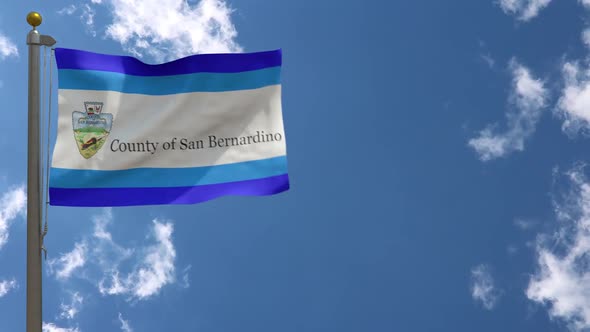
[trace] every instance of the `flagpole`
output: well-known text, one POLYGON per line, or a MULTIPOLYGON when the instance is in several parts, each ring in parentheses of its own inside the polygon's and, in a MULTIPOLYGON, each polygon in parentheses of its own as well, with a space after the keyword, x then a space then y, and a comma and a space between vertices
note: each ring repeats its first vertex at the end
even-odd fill
POLYGON ((50 36, 41 35, 35 28, 43 22, 40 14, 36 12, 30 12, 27 16, 27 22, 34 28, 27 34, 27 44, 29 49, 28 64, 28 156, 27 179, 27 257, 26 312, 26 332, 42 332, 42 280, 41 257, 41 203, 40 164, 40 127, 39 123, 40 103, 39 89, 40 83, 40 46, 52 46, 56 41, 50 36))

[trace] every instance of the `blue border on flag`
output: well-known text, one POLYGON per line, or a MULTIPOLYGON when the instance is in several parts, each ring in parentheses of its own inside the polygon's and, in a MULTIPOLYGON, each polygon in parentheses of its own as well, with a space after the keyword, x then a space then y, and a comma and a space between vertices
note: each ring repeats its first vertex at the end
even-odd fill
POLYGON ((288 174, 260 179, 227 183, 187 187, 145 188, 91 188, 85 189, 49 188, 50 202, 51 206, 67 206, 90 207, 117 206, 157 205, 168 204, 191 204, 198 203, 229 195, 240 196, 261 196, 277 194, 290 189, 288 174))
POLYGON ((147 64, 133 57, 103 54, 79 50, 62 48, 56 48, 55 52, 58 69, 92 70, 114 72, 140 76, 169 76, 204 72, 215 73, 233 73, 256 70, 272 67, 282 66, 282 53, 280 49, 271 51, 248 53, 204 54, 193 55, 170 62, 155 65, 147 64))

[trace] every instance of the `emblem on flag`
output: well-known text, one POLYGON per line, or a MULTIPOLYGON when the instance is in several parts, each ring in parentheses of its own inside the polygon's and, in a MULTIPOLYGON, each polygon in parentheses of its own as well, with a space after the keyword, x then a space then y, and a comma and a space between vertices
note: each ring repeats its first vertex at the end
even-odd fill
POLYGON ((106 113, 102 113, 103 109, 103 102, 84 102, 85 112, 75 111, 72 114, 72 119, 74 138, 77 144, 80 154, 86 159, 88 159, 95 155, 103 146, 111 130, 112 124, 112 114, 106 113))

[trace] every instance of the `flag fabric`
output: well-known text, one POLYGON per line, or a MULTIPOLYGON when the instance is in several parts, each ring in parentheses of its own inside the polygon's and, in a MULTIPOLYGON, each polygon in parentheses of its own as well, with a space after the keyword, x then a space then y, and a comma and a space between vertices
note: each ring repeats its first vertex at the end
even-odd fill
POLYGON ((280 50, 256 53, 195 55, 159 65, 146 64, 132 57, 101 54, 78 50, 58 48, 55 52, 58 69, 59 101, 58 129, 50 173, 49 190, 51 206, 119 206, 198 203, 226 195, 272 195, 289 189, 285 137, 282 116, 280 72, 282 59, 280 50))

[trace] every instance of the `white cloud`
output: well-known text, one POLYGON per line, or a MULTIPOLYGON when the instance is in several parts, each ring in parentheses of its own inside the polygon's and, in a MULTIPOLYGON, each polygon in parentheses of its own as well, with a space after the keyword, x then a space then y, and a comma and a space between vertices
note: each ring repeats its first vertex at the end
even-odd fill
POLYGON ((14 57, 18 57, 18 54, 19 55, 17 46, 6 36, 0 33, 0 60, 4 60, 5 58, 13 56, 14 57))
POLYGON ((512 245, 508 245, 510 246, 507 246, 507 253, 510 255, 515 255, 518 251, 519 250, 517 246, 512 245))
POLYGON ((80 331, 77 327, 75 328, 64 328, 56 326, 54 323, 48 323, 44 322, 42 326, 42 331, 45 332, 80 332, 80 331))
POLYGON ((480 57, 482 60, 483 61, 487 64, 490 69, 493 69, 495 65, 496 62, 495 61, 491 56, 492 55, 486 54, 481 54, 480 57))
POLYGON ((63 280, 67 280, 71 276, 73 272, 82 267, 86 264, 87 258, 87 244, 83 242, 79 242, 75 244, 74 249, 70 252, 63 254, 57 259, 52 259, 48 261, 49 272, 55 274, 57 278, 63 280))
POLYGON ((176 252, 172 240, 173 225, 171 223, 154 220, 153 225, 153 234, 157 243, 145 249, 145 254, 139 264, 126 276, 120 278, 120 271, 116 268, 111 271, 108 275, 99 282, 99 291, 104 295, 111 295, 126 294, 138 299, 145 299, 157 294, 162 287, 168 284, 175 282, 175 268, 174 263, 176 252))
POLYGON ((92 0, 93 5, 103 5, 108 8, 112 17, 112 21, 106 28, 106 36, 120 43, 125 50, 136 56, 148 55, 159 61, 174 59, 197 53, 210 53, 239 52, 243 49, 235 42, 237 32, 231 20, 232 10, 224 0, 201 0, 195 6, 184 0, 92 0))
POLYGON ((590 48, 590 29, 586 28, 582 33, 582 40, 586 47, 590 48))
POLYGON ((109 275, 99 281, 98 286, 100 293, 104 295, 116 295, 125 294, 129 292, 129 286, 126 282, 124 285, 119 276, 119 271, 115 269, 115 270, 108 273, 109 275))
POLYGON ((486 309, 490 310, 494 308, 500 296, 500 291, 496 288, 489 266, 481 264, 471 269, 471 295, 474 300, 480 302, 486 309))
POLYGON ((103 214, 93 216, 94 229, 92 238, 86 238, 79 242, 75 243, 74 248, 70 252, 63 254, 59 257, 48 261, 49 273, 55 275, 57 279, 64 281, 70 278, 74 272, 81 269, 90 263, 98 265, 102 270, 109 271, 119 264, 122 261, 129 258, 134 251, 131 249, 126 249, 120 246, 112 240, 112 235, 105 229, 111 222, 113 217, 111 208, 103 209, 103 214))
MULTIPOLYGON (((503 156, 514 149, 513 147, 512 141, 509 137, 510 130, 506 135, 500 135, 494 134, 494 126, 489 126, 479 132, 479 137, 468 140, 468 145, 475 149, 479 156, 480 160, 487 161, 503 156)), ((523 148, 523 145, 517 141, 516 148, 520 147, 523 148)))
POLYGON ((135 295, 141 298, 145 298, 157 293, 161 287, 169 283, 174 282, 174 273, 175 271, 174 262, 176 254, 171 238, 173 230, 172 223, 161 223, 154 220, 154 233, 158 243, 150 248, 147 255, 144 259, 143 265, 136 273, 138 282, 134 291, 135 295))
POLYGON ((190 269, 191 271, 192 265, 189 265, 185 267, 182 272, 182 281, 181 286, 184 288, 189 288, 190 286, 189 273, 190 269))
POLYGON ((124 320, 121 313, 119 311, 118 317, 119 321, 121 324, 121 330, 124 332, 133 332, 133 329, 131 328, 128 320, 124 320))
POLYGON ((26 209, 26 194, 23 186, 10 190, 4 194, 0 200, 0 250, 5 245, 8 240, 9 234, 9 227, 13 220, 20 214, 24 214, 26 209))
POLYGON ((518 218, 514 220, 514 225, 522 230, 529 230, 537 225, 537 222, 533 220, 520 218, 518 218))
POLYGON ((107 208, 102 215, 98 215, 93 217, 94 225, 94 229, 93 236, 98 239, 107 241, 112 243, 112 235, 105 229, 111 222, 113 217, 111 208, 107 208))
MULTIPOLYGON (((518 20, 527 21, 537 16, 539 12, 543 9, 548 6, 551 0, 499 0, 499 4, 501 8, 506 14, 515 15, 520 19, 518 20)), ((589 0, 582 0, 587 1, 589 0)))
POLYGON ((580 166, 567 174, 572 186, 571 192, 558 205, 556 202, 556 215, 562 220, 561 227, 552 237, 540 237, 536 247, 537 255, 538 271, 531 277, 526 293, 527 297, 534 301, 545 304, 549 307, 549 313, 552 318, 558 318, 564 320, 572 331, 581 331, 590 329, 590 184, 583 174, 584 167, 580 166))
POLYGON ((63 8, 57 12, 58 14, 63 15, 71 15, 75 13, 77 9, 77 7, 73 4, 72 4, 68 6, 63 8))
POLYGON ((12 290, 18 288, 18 284, 16 280, 14 279, 10 280, 8 280, 0 281, 0 298, 4 296, 10 292, 12 290))
POLYGON ((509 97, 510 109, 507 114, 508 126, 507 131, 503 133, 495 133, 495 125, 489 126, 481 131, 478 137, 469 140, 468 145, 475 149, 482 161, 487 161, 504 156, 514 151, 523 151, 525 141, 534 133, 536 125, 546 104, 548 93, 543 81, 532 77, 529 70, 514 60, 510 64, 512 70, 513 78, 511 95, 509 97))
POLYGON ((94 23, 94 17, 96 13, 94 9, 90 6, 90 5, 86 4, 81 7, 80 19, 86 26, 87 30, 92 36, 96 36, 96 33, 94 23))
POLYGON ((562 128, 567 134, 575 134, 579 132, 587 132, 590 128, 590 68, 582 69, 578 63, 574 62, 568 62, 563 65, 563 75, 565 83, 562 93, 557 105, 558 112, 564 120, 562 128))
MULTIPOLYGON (((569 61, 564 63, 562 67, 562 72, 564 84, 561 94, 556 107, 557 113, 563 120, 562 129, 568 136, 574 136, 579 133, 588 134, 590 131, 590 58, 586 57, 585 61, 569 61)), ((586 47, 590 50, 590 28, 586 27, 582 32, 581 36, 581 40, 586 47)), ((578 0, 588 9, 590 9, 590 0, 578 0)))
MULTIPOLYGON (((85 25, 87 30, 92 36, 96 36, 96 32, 94 22, 95 24, 94 18, 97 12, 92 8, 90 4, 82 4, 78 6, 72 4, 56 12, 61 15, 72 15, 77 14, 79 17, 81 22, 85 25)), ((96 0, 92 0, 92 3, 98 4, 102 3, 100 1, 96 2, 96 0)))
MULTIPOLYGON (((94 229, 92 235, 75 244, 75 248, 70 252, 54 260, 49 260, 49 267, 50 273, 55 275, 57 279, 65 280, 74 275, 73 271, 82 270, 76 274, 91 282, 96 282, 99 292, 104 295, 125 295, 130 299, 143 300, 159 293, 161 288, 176 281, 174 264, 176 253, 172 240, 173 223, 153 219, 151 237, 155 240, 154 244, 133 249, 124 248, 113 240, 113 235, 107 230, 113 219, 112 209, 104 209, 102 214, 93 217, 94 229), (123 271, 121 265, 131 267, 130 271, 123 271)), ((188 268, 182 272, 188 275, 188 268)))
POLYGON ((103 210, 103 214, 94 216, 93 219, 94 226, 93 237, 87 240, 92 248, 92 257, 103 271, 110 271, 117 266, 123 261, 129 259, 132 255, 134 251, 131 249, 125 248, 118 244, 114 241, 111 234, 107 229, 113 220, 112 209, 108 208, 103 210))
POLYGON ((59 318, 71 320, 74 319, 81 309, 83 302, 83 298, 78 292, 72 293, 70 304, 61 303, 60 308, 60 313, 59 318))

